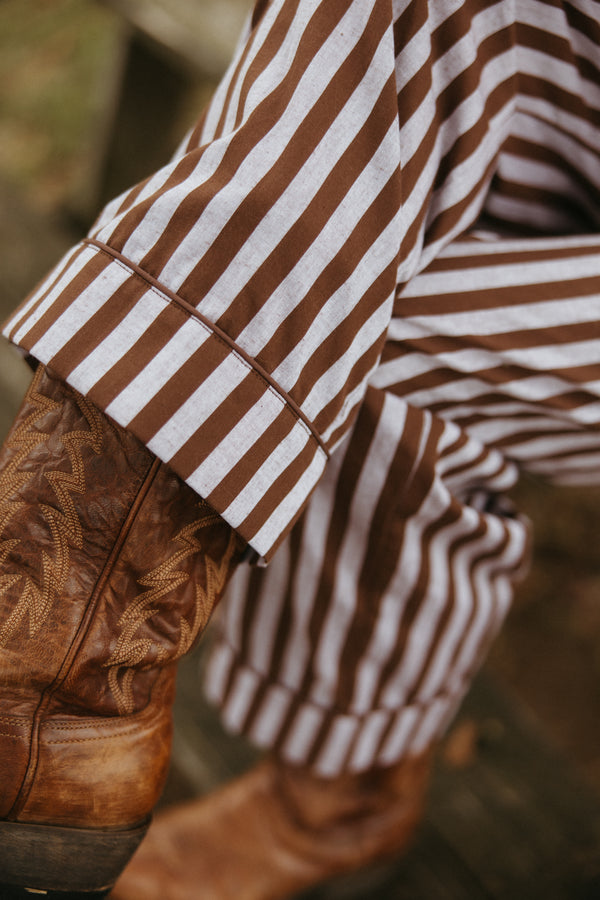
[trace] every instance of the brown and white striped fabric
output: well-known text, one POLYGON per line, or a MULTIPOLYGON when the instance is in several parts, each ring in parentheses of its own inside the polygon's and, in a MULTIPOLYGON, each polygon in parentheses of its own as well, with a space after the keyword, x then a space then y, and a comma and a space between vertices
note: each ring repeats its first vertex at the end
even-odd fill
POLYGON ((478 218, 497 174, 489 212, 543 232, 570 231, 598 224, 598 4, 459 0, 264 0, 258 3, 236 56, 211 105, 173 162, 107 207, 87 240, 76 247, 7 323, 4 333, 54 370, 138 436, 216 508, 264 556, 270 556, 295 519, 326 466, 328 455, 349 431, 378 361, 398 287, 423 269, 478 218))
POLYGON ((504 497, 522 469, 560 483, 600 483, 600 237, 518 238, 478 233, 454 241, 399 294, 379 369, 373 376, 351 437, 333 456, 303 515, 266 569, 238 571, 222 610, 208 673, 208 696, 222 707, 225 725, 293 762, 308 764, 325 776, 392 763, 419 752, 440 737, 466 691, 510 605, 513 583, 527 564, 528 526, 504 497))
POLYGON ((86 241, 77 246, 11 318, 3 332, 134 432, 222 514, 271 566, 238 576, 211 667, 210 694, 223 703, 227 723, 291 758, 330 773, 393 761, 420 748, 441 732, 504 614, 527 544, 525 525, 501 499, 522 468, 566 482, 599 480, 600 240, 600 6, 591 0, 258 0, 229 71, 202 119, 169 165, 106 208, 86 241))

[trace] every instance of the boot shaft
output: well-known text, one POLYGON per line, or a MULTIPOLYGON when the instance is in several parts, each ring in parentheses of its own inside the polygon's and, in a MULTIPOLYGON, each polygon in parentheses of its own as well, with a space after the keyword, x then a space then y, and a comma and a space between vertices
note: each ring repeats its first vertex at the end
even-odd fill
POLYGON ((156 802, 167 771, 171 734, 171 711, 176 660, 194 645, 221 595, 228 576, 243 551, 232 529, 131 435, 108 420, 91 403, 39 369, 0 455, 0 721, 0 817, 27 822, 52 822, 70 826, 115 827, 145 818, 156 802))

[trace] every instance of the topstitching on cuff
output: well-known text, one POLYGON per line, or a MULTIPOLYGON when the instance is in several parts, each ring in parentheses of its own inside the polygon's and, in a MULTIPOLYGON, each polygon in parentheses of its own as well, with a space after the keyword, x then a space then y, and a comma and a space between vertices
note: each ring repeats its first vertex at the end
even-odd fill
POLYGON ((268 559, 292 525, 325 466, 328 456, 316 431, 296 404, 253 359, 188 303, 107 246, 89 240, 81 243, 19 308, 5 325, 2 333, 99 406, 120 425, 129 429, 216 509, 262 557, 268 559))

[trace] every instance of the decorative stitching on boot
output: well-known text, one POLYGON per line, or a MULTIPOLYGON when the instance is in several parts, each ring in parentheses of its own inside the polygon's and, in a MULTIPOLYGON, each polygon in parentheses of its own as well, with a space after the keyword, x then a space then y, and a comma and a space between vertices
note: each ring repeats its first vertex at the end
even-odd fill
MULTIPOLYGON (((53 556, 42 549, 42 568, 40 586, 36 585, 29 576, 16 573, 7 573, 0 576, 0 597, 22 578, 24 583, 20 597, 0 632, 0 646, 5 645, 25 617, 29 617, 29 635, 33 636, 43 625, 57 595, 62 590, 68 575, 70 560, 70 544, 80 549, 83 540, 81 524, 71 494, 86 492, 82 447, 89 445, 95 453, 99 453, 102 445, 102 418, 98 410, 82 396, 73 391, 75 399, 89 427, 89 431, 75 430, 62 435, 60 439, 71 465, 71 472, 53 471, 45 475, 57 499, 58 509, 43 503, 40 507, 49 526, 53 542, 53 556)), ((33 473, 20 471, 19 468, 32 450, 48 438, 47 432, 33 430, 33 426, 51 412, 60 408, 61 403, 39 392, 40 381, 45 370, 39 367, 25 398, 36 408, 8 438, 7 446, 17 451, 0 476, 0 536, 15 513, 25 505, 12 497, 32 478, 33 473)), ((0 543, 0 566, 3 566, 10 552, 21 542, 17 539, 9 539, 0 543)))
MULTIPOLYGON (((106 734, 94 735, 82 738, 73 738, 71 734, 45 741, 45 746, 58 745, 63 745, 86 744, 92 742, 105 741, 109 741, 113 742, 115 738, 115 732, 110 732, 106 734)), ((118 732, 117 738, 120 738, 135 735, 139 737, 140 733, 138 727, 118 732)))
MULTIPOLYGON (((179 531, 172 540, 185 547, 138 580, 139 584, 149 589, 138 596, 136 600, 122 615, 118 623, 122 630, 112 655, 104 665, 109 668, 108 679, 110 688, 121 715, 131 714, 134 710, 132 682, 137 670, 143 667, 144 661, 156 645, 150 638, 135 638, 135 634, 142 624, 158 612, 155 602, 188 580, 191 576, 177 568, 185 559, 197 552, 203 552, 202 542, 194 535, 197 531, 220 521, 220 517, 214 513, 203 516, 179 531)), ((175 661, 192 647, 200 631, 207 622, 218 595, 223 589, 236 543, 236 535, 232 532, 224 555, 219 563, 205 556, 206 572, 206 590, 200 585, 196 585, 195 608, 192 622, 181 619, 178 645, 174 653, 159 647, 155 659, 156 664, 175 661)), ((206 508, 202 501, 199 508, 206 508)))

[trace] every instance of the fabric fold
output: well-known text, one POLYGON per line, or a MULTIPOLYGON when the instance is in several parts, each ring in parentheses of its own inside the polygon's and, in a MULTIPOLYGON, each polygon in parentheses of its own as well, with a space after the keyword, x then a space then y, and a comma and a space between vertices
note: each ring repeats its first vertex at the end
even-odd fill
POLYGON ((402 210, 392 0, 275 1, 255 15, 213 100, 172 160, 161 170, 107 206, 89 234, 22 305, 4 327, 4 334, 133 432, 237 529, 257 554, 268 559, 289 530, 324 469, 328 455, 349 431, 379 356, 392 309, 397 279, 402 210))
POLYGON ((311 424, 285 392, 230 339, 186 303, 121 257, 94 241, 85 241, 59 268, 55 278, 33 295, 25 312, 27 325, 24 333, 18 317, 14 319, 8 336, 138 437, 230 522, 259 554, 268 558, 280 534, 293 520, 326 464, 327 452, 311 424), (286 501, 281 503, 281 482, 286 501), (163 344, 157 353, 157 339, 163 344))

